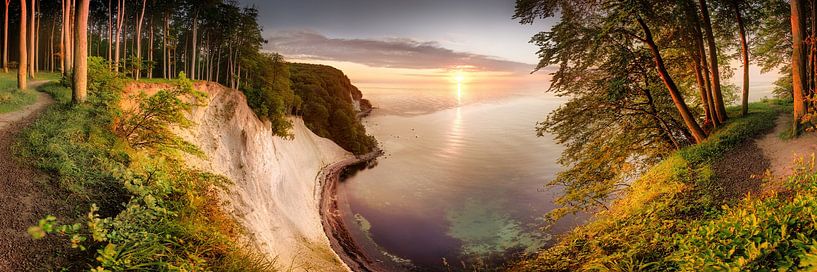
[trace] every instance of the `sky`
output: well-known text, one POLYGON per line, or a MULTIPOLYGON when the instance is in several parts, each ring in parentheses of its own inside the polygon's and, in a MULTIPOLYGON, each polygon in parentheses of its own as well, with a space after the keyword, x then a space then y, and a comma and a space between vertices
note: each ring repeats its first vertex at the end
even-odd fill
MULTIPOLYGON (((556 23, 556 19, 540 20, 534 24, 523 25, 512 19, 515 0, 345 0, 341 1, 321 0, 238 0, 243 5, 256 7, 259 11, 259 20, 264 30, 263 36, 269 41, 263 49, 282 54, 291 61, 326 64, 342 69, 357 86, 374 87, 391 85, 433 88, 441 84, 449 84, 464 73, 464 81, 476 85, 490 86, 515 84, 545 90, 549 83, 548 70, 530 74, 538 60, 536 54, 538 48, 528 42, 535 33, 547 30, 556 23)), ((779 75, 775 73, 760 75, 758 67, 750 66, 752 86, 766 90, 779 75)), ((741 86, 741 81, 737 76, 725 81, 741 86)), ((731 59, 732 66, 738 68, 740 63, 731 59)))
POLYGON ((531 36, 540 31, 548 29, 553 22, 548 20, 531 25, 523 25, 512 19, 514 0, 413 0, 409 1, 373 0, 320 1, 315 0, 239 0, 242 5, 255 5, 259 12, 259 20, 264 29, 264 36, 269 42, 264 49, 284 54, 289 60, 332 65, 342 69, 355 83, 433 84, 437 82, 446 83, 456 77, 457 72, 467 74, 465 81, 531 81, 546 84, 546 73, 530 75, 538 60, 536 56, 537 47, 529 43, 531 36))

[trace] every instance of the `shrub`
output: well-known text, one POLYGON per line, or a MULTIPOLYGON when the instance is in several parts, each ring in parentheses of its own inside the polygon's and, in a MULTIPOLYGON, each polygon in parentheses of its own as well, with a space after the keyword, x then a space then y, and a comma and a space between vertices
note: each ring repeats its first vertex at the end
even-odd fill
POLYGON ((78 250, 92 252, 95 258, 74 260, 78 267, 90 267, 97 271, 274 271, 274 262, 234 242, 244 231, 234 218, 220 210, 219 193, 230 182, 227 178, 187 168, 174 151, 177 146, 164 141, 177 136, 169 134, 162 136, 158 142, 146 132, 171 133, 167 127, 184 122, 183 113, 188 106, 179 96, 194 95, 189 81, 181 80, 177 88, 160 92, 152 96, 139 95, 135 98, 144 109, 123 113, 118 107, 121 90, 121 77, 93 68, 108 67, 104 62, 92 60, 91 71, 98 74, 90 80, 89 104, 70 105, 70 89, 53 83, 43 88, 61 102, 48 110, 25 131, 17 147, 20 154, 54 177, 70 193, 67 205, 90 207, 84 215, 79 212, 75 218, 58 218, 48 215, 28 231, 36 239, 50 234, 65 237, 67 243, 78 250), (117 127, 136 131, 128 138, 113 133, 117 127), (125 126, 114 125, 116 120, 123 120, 125 126))
POLYGON ((732 271, 753 271, 774 269, 780 271, 810 270, 817 269, 817 212, 817 175, 814 171, 812 158, 811 166, 791 177, 787 187, 795 193, 793 197, 778 196, 761 199, 755 198, 748 198, 735 207, 725 207, 723 215, 713 220, 694 222, 686 235, 675 235, 675 245, 677 249, 669 259, 678 263, 680 270, 695 271, 700 269, 732 271))
POLYGON ((180 73, 175 87, 168 90, 160 90, 156 94, 149 96, 142 92, 129 98, 139 106, 122 112, 121 121, 116 122, 114 131, 117 136, 126 140, 130 146, 137 149, 141 148, 176 149, 192 153, 200 153, 197 148, 174 134, 171 130, 171 126, 178 126, 184 128, 191 126, 191 122, 185 115, 193 105, 198 105, 203 99, 205 94, 194 90, 191 81, 185 77, 184 73, 180 73), (186 100, 194 101, 192 103, 186 100))

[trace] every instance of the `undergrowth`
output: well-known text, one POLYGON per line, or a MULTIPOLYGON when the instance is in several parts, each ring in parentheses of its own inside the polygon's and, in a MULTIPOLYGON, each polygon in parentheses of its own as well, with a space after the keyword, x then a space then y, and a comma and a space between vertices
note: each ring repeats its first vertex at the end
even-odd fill
POLYGON ((137 105, 154 108, 149 117, 139 110, 124 111, 119 108, 123 79, 107 70, 107 64, 99 58, 89 58, 89 95, 88 104, 70 105, 70 90, 54 82, 41 88, 58 101, 26 130, 16 148, 21 156, 32 161, 69 192, 67 204, 78 206, 74 219, 48 216, 28 230, 35 239, 51 234, 63 237, 77 250, 89 252, 93 257, 86 260, 75 260, 70 269, 89 269, 93 271, 273 271, 275 263, 235 242, 244 231, 233 218, 220 209, 219 193, 230 181, 223 177, 185 167, 180 155, 184 152, 196 152, 190 145, 185 145, 166 127, 190 122, 182 114, 191 106, 176 97, 194 94, 190 82, 181 75, 174 88, 150 96, 143 94, 133 97, 137 105), (115 133, 123 126, 136 133, 129 134, 115 133))
MULTIPOLYGON (((682 149, 651 168, 631 184, 626 194, 614 202, 609 210, 599 212, 593 220, 561 237, 555 245, 533 256, 524 257, 510 270, 523 271, 565 271, 588 270, 638 271, 645 270, 658 271, 675 270, 687 267, 685 263, 692 263, 691 267, 704 268, 708 266, 702 262, 683 261, 676 256, 685 256, 680 248, 691 243, 685 239, 698 233, 699 226, 711 221, 726 217, 731 211, 727 205, 734 204, 715 177, 713 163, 726 152, 752 137, 772 129, 781 109, 775 100, 750 104, 750 115, 732 118, 703 143, 682 149)), ((739 116, 732 107, 730 116, 739 116)), ((702 247, 709 247, 707 243, 701 242, 702 247)))

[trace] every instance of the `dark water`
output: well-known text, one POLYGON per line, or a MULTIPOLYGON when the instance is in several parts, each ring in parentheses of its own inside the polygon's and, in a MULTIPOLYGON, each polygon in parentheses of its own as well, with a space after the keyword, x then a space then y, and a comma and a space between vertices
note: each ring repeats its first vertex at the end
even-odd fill
POLYGON ((581 221, 573 217, 564 219, 548 231, 540 230, 544 225, 543 215, 554 208, 552 201, 559 188, 545 188, 546 183, 561 169, 556 162, 562 150, 550 137, 535 137, 535 125, 561 102, 538 92, 491 95, 467 93, 460 89, 458 94, 402 95, 387 92, 389 96, 367 95, 380 110, 364 120, 367 130, 380 141, 386 155, 379 159, 376 166, 356 173, 341 184, 340 189, 349 203, 348 224, 359 227, 359 231, 393 259, 409 262, 426 270, 447 270, 445 263, 453 269, 478 266, 495 267, 515 254, 535 251, 548 245, 552 234, 565 232, 581 221))

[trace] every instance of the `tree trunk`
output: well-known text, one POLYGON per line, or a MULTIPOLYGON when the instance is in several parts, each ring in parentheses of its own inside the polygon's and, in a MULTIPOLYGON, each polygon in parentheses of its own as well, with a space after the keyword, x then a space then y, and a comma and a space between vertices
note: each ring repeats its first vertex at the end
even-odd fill
POLYGON ((149 29, 150 27, 149 36, 149 42, 147 63, 149 63, 148 67, 148 78, 153 78, 154 62, 154 31, 155 27, 153 17, 152 15, 149 22, 149 29))
POLYGON ((659 50, 653 39, 651 32, 649 28, 640 16, 638 16, 637 20, 645 34, 645 42, 648 46, 654 59, 655 65, 660 77, 667 88, 676 107, 694 139, 696 143, 700 144, 705 140, 706 135, 697 122, 685 102, 677 86, 669 74, 666 68, 659 50))
POLYGON ((55 18, 52 22, 51 35, 50 33, 49 44, 49 55, 48 62, 49 71, 53 74, 55 66, 54 63, 54 36, 56 23, 56 19, 55 18))
POLYGON ((113 38, 112 29, 113 31, 112 24, 112 1, 108 0, 108 32, 107 30, 108 38, 107 58, 108 60, 108 68, 111 69, 111 64, 113 61, 112 56, 113 38))
POLYGON ((803 46, 805 26, 805 21, 803 15, 801 0, 790 0, 791 16, 792 46, 793 46, 792 59, 792 82, 794 103, 793 110, 793 135, 799 135, 800 122, 805 113, 806 107, 804 97, 804 93, 806 86, 806 75, 807 77, 805 54, 803 46))
POLYGON ((197 12, 194 16, 192 24, 192 40, 191 38, 192 43, 191 60, 190 78, 191 80, 195 80, 196 78, 195 73, 196 73, 197 51, 197 18, 198 14, 197 12))
POLYGON ((59 58, 60 71, 63 76, 67 76, 65 61, 65 52, 66 22, 67 24, 65 9, 65 5, 63 2, 62 9, 62 22, 60 32, 59 58))
POLYGON ((74 56, 73 91, 72 101, 76 104, 82 103, 86 100, 87 94, 87 82, 88 84, 87 69, 87 32, 89 9, 90 0, 79 0, 76 15, 75 24, 75 47, 74 51, 76 54, 75 58, 74 56))
POLYGON ((73 70, 73 61, 75 52, 74 51, 74 30, 73 26, 75 25, 74 18, 75 13, 74 8, 74 0, 66 0, 67 4, 67 10, 66 43, 66 68, 69 72, 73 70))
POLYGON ((68 50, 69 36, 68 32, 70 23, 68 6, 70 2, 67 0, 63 0, 63 17, 62 30, 60 51, 61 55, 61 68, 63 76, 68 77, 68 70, 70 66, 68 62, 68 50))
POLYGON ((8 11, 10 3, 11 0, 5 0, 5 5, 4 26, 4 35, 3 42, 4 40, 3 55, 3 71, 4 73, 8 73, 8 20, 8 11))
POLYGON ((163 20, 162 42, 163 52, 163 78, 167 79, 169 72, 169 64, 170 56, 167 43, 168 41, 167 36, 168 38, 168 15, 165 13, 163 20))
POLYGON ((748 47, 745 28, 739 5, 737 2, 732 2, 734 8, 739 29, 740 40, 741 44, 741 54, 743 65, 743 80, 742 97, 741 112, 742 116, 746 116, 748 113, 748 106, 749 84, 749 62, 748 47))
POLYGON ((705 123, 711 123, 717 129, 717 118, 714 111, 711 106, 712 104, 709 94, 710 90, 708 80, 703 79, 708 77, 708 70, 706 70, 706 55, 703 46, 703 40, 701 30, 700 21, 695 3, 690 1, 684 1, 684 10, 687 17, 692 36, 691 38, 694 42, 690 45, 689 52, 694 62, 692 66, 695 74, 697 84, 700 91, 702 107, 705 113, 705 123))
MULTIPOLYGON (((39 73, 40 55, 40 43, 41 25, 40 27, 41 19, 41 14, 38 14, 37 15, 35 23, 34 49, 35 47, 34 56, 34 63, 33 68, 35 73, 39 73)), ((37 12, 41 13, 41 1, 37 0, 37 12)))
POLYGON ((704 81, 703 76, 701 69, 701 64, 699 59, 695 56, 693 67, 695 75, 701 98, 701 102, 705 112, 705 120, 710 123, 714 119, 710 111, 708 95, 707 94, 707 89, 704 81))
POLYGON ((117 13, 117 23, 116 38, 114 54, 114 69, 117 74, 120 69, 120 54, 121 36, 122 30, 123 20, 125 5, 125 0, 118 0, 117 13))
POLYGON ((713 35, 711 22, 706 1, 707 0, 699 0, 703 21, 703 27, 705 31, 707 44, 709 51, 709 61, 712 80, 712 85, 715 108, 719 121, 723 122, 728 118, 727 115, 723 99, 720 83, 720 78, 716 43, 713 35))
POLYGON ((218 83, 220 83, 219 79, 220 75, 221 55, 221 50, 222 48, 220 44, 219 44, 216 51, 216 59, 217 57, 216 63, 215 80, 218 83))
POLYGON ((19 39, 18 47, 19 51, 19 57, 18 80, 18 89, 23 90, 27 89, 27 57, 27 22, 27 7, 26 0, 20 0, 21 10, 20 16, 19 39))
POLYGON ((141 73, 142 64, 141 55, 141 40, 142 26, 144 21, 144 17, 146 4, 146 0, 143 0, 141 12, 139 17, 138 22, 135 28, 136 34, 136 44, 135 57, 134 62, 137 62, 134 68, 135 80, 139 80, 141 73))
POLYGON ((30 79, 34 79, 34 69, 35 43, 35 20, 36 4, 35 0, 30 0, 30 12, 28 20, 28 55, 28 59, 26 69, 28 69, 28 74, 30 79))

